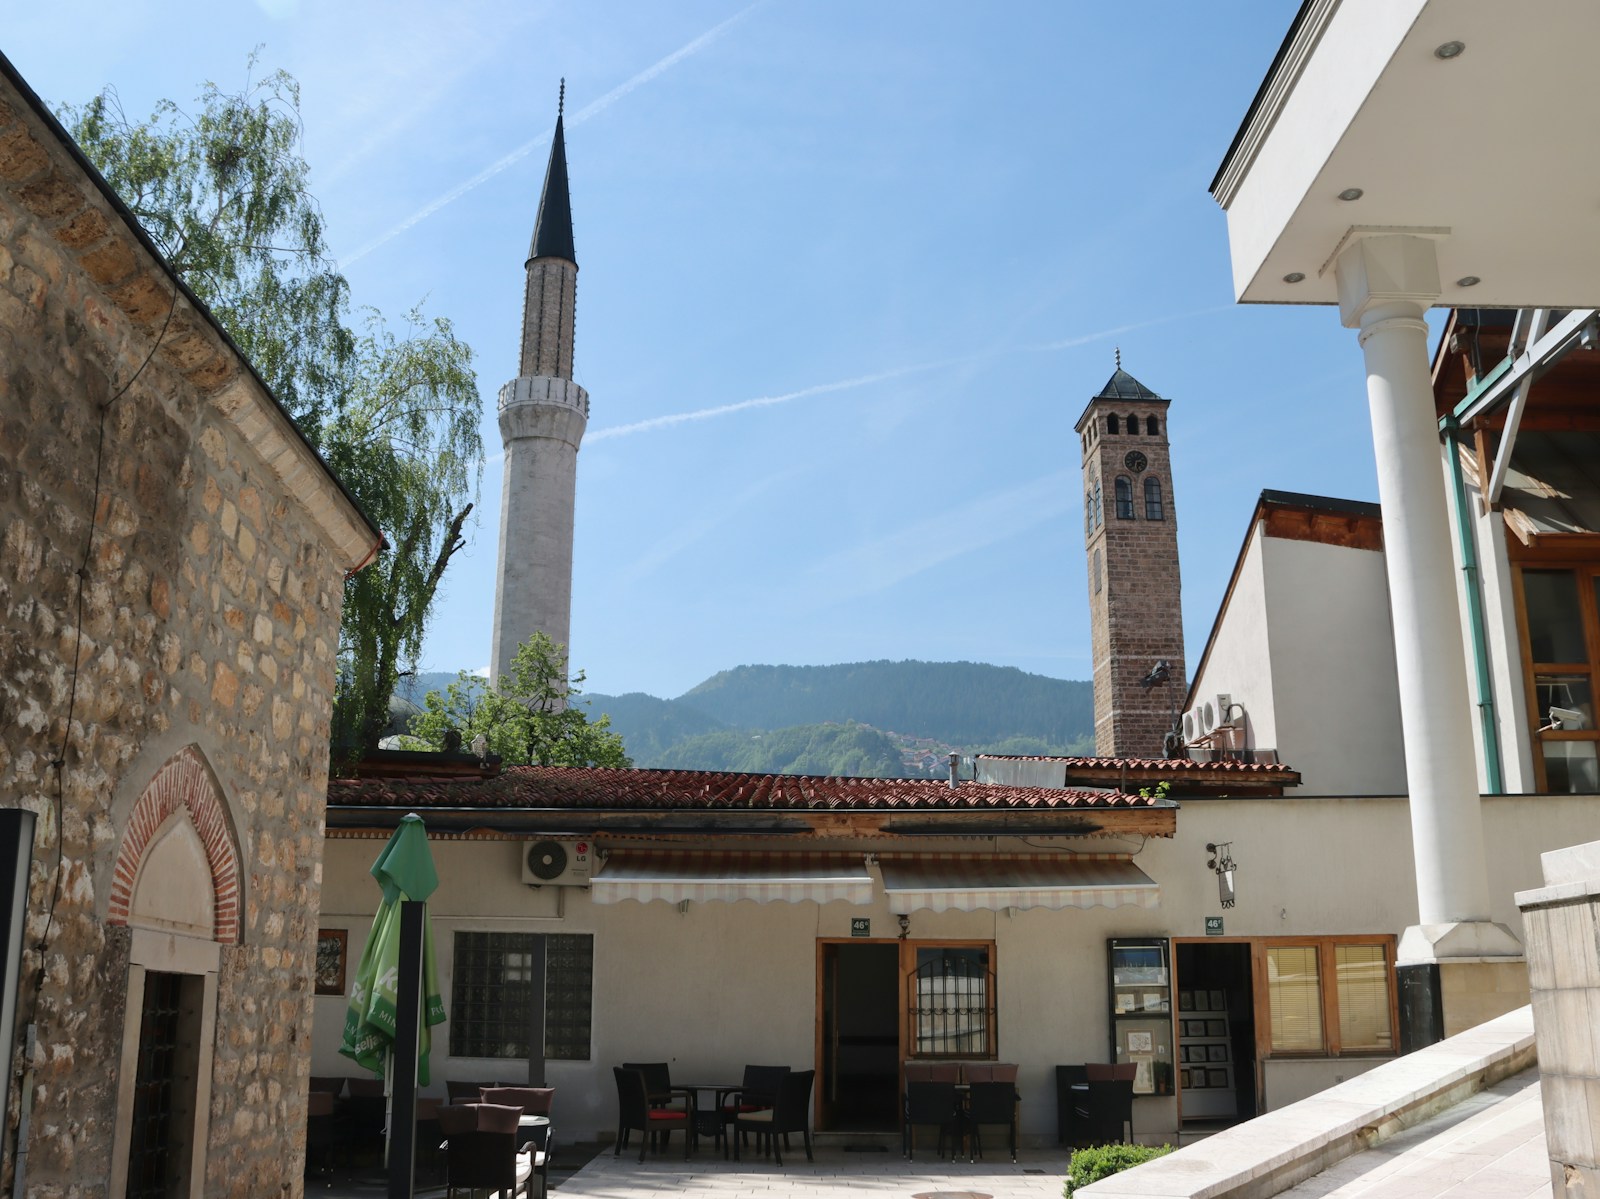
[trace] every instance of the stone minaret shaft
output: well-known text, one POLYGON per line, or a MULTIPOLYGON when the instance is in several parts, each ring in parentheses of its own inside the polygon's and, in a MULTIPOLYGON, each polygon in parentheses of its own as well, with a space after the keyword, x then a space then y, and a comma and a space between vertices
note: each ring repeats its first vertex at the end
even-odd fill
POLYGON ((1176 518, 1166 421, 1169 403, 1121 369, 1119 353, 1117 370, 1100 393, 1091 399, 1077 426, 1082 448, 1097 754, 1108 757, 1149 758, 1164 756, 1165 741, 1186 693, 1176 518))
POLYGON ((562 119, 559 114, 527 263, 519 377, 506 384, 499 393, 499 423, 505 453, 495 615, 491 656, 491 680, 497 680, 509 667, 518 647, 536 632, 543 632, 564 648, 569 642, 577 453, 587 423, 588 394, 572 380, 577 266, 574 249, 562 119))

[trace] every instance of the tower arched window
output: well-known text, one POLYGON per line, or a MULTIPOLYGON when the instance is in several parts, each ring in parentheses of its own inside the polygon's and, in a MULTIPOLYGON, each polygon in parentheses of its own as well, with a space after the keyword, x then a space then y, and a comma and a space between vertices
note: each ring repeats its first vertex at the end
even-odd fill
POLYGON ((1159 521, 1164 520, 1164 511, 1160 479, 1152 476, 1145 479, 1144 484, 1145 508, 1145 519, 1153 521, 1159 521))
POLYGON ((1086 491, 1085 496, 1085 533, 1086 541, 1090 538, 1093 532, 1093 499, 1091 491, 1086 491))
POLYGON ((1095 478, 1093 484, 1093 528, 1099 528, 1103 520, 1102 511, 1102 491, 1100 479, 1095 478))
POLYGON ((1127 432, 1134 435, 1138 435, 1140 431, 1139 418, 1134 414, 1130 414, 1127 418, 1127 432))
POLYGON ((1114 480, 1115 500, 1115 510, 1117 518, 1127 520, 1134 519, 1134 507, 1133 490, 1131 480, 1124 476, 1119 476, 1114 480))
POLYGON ((1155 415, 1146 416, 1146 431, 1149 436, 1159 436, 1159 424, 1158 419, 1155 415))
POLYGON ((1119 418, 1116 414, 1112 414, 1107 417, 1107 433, 1114 435, 1120 433, 1120 427, 1119 418))
POLYGON ((1092 584, 1094 593, 1098 594, 1102 589, 1102 570, 1101 553, 1098 548, 1093 552, 1092 584))

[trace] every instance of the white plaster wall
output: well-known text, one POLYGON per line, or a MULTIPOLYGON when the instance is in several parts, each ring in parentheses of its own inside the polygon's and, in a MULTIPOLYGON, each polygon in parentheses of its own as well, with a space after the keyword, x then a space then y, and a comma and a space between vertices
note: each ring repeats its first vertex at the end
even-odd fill
MULTIPOLYGON (((1193 691, 1197 699, 1227 693, 1243 708, 1243 717, 1247 724, 1247 746, 1273 748, 1279 745, 1276 697, 1273 690, 1263 562, 1261 522, 1255 523, 1235 580, 1193 691)), ((1299 770, 1299 762, 1284 760, 1299 770)))
MULTIPOLYGON (((1533 792, 1537 787, 1530 716, 1522 666, 1522 648, 1512 567, 1507 550, 1507 531, 1501 514, 1492 512, 1477 519, 1475 529, 1478 544, 1486 627, 1490 650, 1491 671, 1505 787, 1510 792, 1533 792)), ((1469 492, 1476 510, 1476 491, 1469 492)))
POLYGON ((1263 640, 1269 646, 1279 757, 1302 774, 1301 795, 1391 795, 1405 792, 1406 776, 1393 639, 1383 553, 1306 541, 1270 537, 1261 539, 1267 615, 1263 640))
MULTIPOLYGON (((1115 936, 1203 937, 1205 916, 1223 915, 1227 936, 1399 933, 1416 919, 1409 818, 1403 798, 1286 799, 1185 801, 1176 839, 1065 839, 1051 843, 1083 851, 1137 851, 1136 862, 1162 886, 1160 907, 1053 911, 913 913, 909 935, 916 939, 994 939, 996 950, 1000 1059, 1019 1063, 1023 1134, 1036 1141, 1054 1141, 1054 1066, 1109 1058, 1105 939, 1115 936), (1222 911, 1204 844, 1230 840, 1238 867, 1238 906, 1222 911)), ((529 888, 520 882, 518 842, 434 841, 441 887, 433 902, 441 987, 449 1007, 454 931, 462 928, 595 934, 592 1061, 548 1063, 548 1080, 558 1088, 556 1115, 567 1137, 609 1135, 615 1124, 613 1066, 627 1060, 669 1060, 675 1077, 691 1082, 737 1079, 746 1063, 814 1066, 817 937, 849 937, 851 917, 868 916, 874 938, 895 937, 899 929, 879 885, 874 904, 694 903, 685 915, 668 903, 593 905, 585 889, 529 888)), ((1484 800, 1494 919, 1521 931, 1512 893, 1541 885, 1540 852, 1600 839, 1600 806, 1581 796, 1517 797, 1484 800)), ((336 839, 326 843, 322 926, 350 928, 350 970, 358 959, 380 895, 368 872, 382 841, 336 839)), ((1270 1065, 1268 1098, 1276 1105, 1362 1067, 1348 1059, 1270 1065)), ((353 1064, 336 1055, 347 998, 316 998, 312 1075, 357 1074, 353 1064)), ((442 1094, 445 1078, 518 1080, 523 1063, 451 1059, 447 1024, 436 1031, 433 1094, 442 1094)), ((1171 1136, 1177 1119, 1172 1099, 1138 1099, 1134 1118, 1141 1136, 1171 1136)), ((992 846, 986 838, 914 845, 914 849, 983 852, 992 846)), ((1001 852, 1042 847, 1002 841, 1001 852)), ((887 851, 891 846, 875 842, 857 849, 887 851)))

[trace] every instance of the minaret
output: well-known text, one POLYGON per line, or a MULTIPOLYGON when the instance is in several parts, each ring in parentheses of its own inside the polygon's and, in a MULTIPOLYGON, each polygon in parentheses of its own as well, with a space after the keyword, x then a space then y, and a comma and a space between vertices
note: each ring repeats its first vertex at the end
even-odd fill
POLYGON ((557 121, 527 263, 519 376, 501 388, 498 401, 504 452, 504 470, 495 615, 490 669, 492 682, 507 670, 519 646, 538 630, 565 647, 569 641, 577 452, 588 420, 588 393, 573 381, 575 287, 577 276, 563 131, 564 80, 557 121))
POLYGON ((1146 758, 1166 756, 1175 713, 1186 693, 1176 521, 1166 424, 1168 403, 1122 369, 1119 349, 1114 375, 1088 405, 1076 426, 1082 448, 1097 754, 1108 757, 1146 758))

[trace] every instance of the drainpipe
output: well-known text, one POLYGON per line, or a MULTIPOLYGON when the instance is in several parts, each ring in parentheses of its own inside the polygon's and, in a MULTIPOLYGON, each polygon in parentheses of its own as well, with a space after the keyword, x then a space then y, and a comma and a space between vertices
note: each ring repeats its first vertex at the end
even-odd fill
POLYGON ((1484 747, 1487 794, 1498 795, 1505 792, 1492 683, 1489 667, 1489 654, 1481 588, 1481 578, 1468 496, 1458 448, 1456 418, 1451 415, 1441 419, 1440 424, 1446 439, 1446 456, 1450 477, 1467 602, 1480 727, 1484 747))

